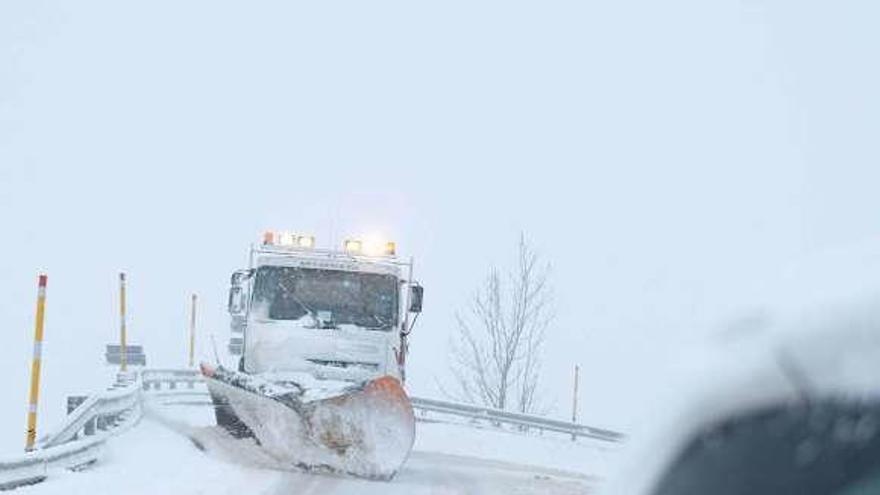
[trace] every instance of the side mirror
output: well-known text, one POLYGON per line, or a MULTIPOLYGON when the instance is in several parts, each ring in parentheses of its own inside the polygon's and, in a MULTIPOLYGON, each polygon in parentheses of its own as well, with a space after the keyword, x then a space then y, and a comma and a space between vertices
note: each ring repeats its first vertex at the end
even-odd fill
POLYGON ((410 304, 409 311, 413 313, 421 313, 422 309, 424 289, 421 285, 414 284, 410 286, 410 304))
POLYGON ((229 291, 228 312, 231 314, 236 315, 240 314, 244 312, 244 294, 243 289, 239 286, 232 286, 229 291))
POLYGON ((228 302, 228 312, 233 315, 239 315, 244 313, 246 308, 246 292, 243 283, 250 278, 253 273, 253 270, 240 270, 233 273, 231 278, 228 302))

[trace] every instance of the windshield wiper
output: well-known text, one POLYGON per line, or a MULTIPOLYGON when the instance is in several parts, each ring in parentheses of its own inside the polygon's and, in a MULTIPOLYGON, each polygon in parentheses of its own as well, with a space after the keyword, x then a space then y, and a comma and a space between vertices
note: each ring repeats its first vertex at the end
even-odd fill
POLYGON ((321 323, 316 311, 312 309, 307 305, 297 296, 295 292, 289 289, 283 282, 279 282, 279 286, 284 292, 287 295, 292 299, 305 310, 307 314, 311 317, 316 328, 321 328, 321 323))
POLYGON ((379 316, 374 314, 369 315, 376 320, 379 324, 379 326, 377 327, 372 327, 375 328, 386 328, 391 326, 390 323, 385 320, 379 316))

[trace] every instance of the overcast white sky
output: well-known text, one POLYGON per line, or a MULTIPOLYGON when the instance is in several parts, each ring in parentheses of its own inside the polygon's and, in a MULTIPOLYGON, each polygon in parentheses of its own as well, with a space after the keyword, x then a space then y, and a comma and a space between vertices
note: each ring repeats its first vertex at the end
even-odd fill
POLYGON ((436 382, 446 380, 445 348, 454 331, 453 312, 463 306, 491 264, 510 261, 519 231, 524 231, 553 266, 558 312, 548 343, 545 380, 557 414, 566 415, 572 365, 582 364, 583 421, 622 429, 656 377, 654 363, 681 342, 698 336, 760 292, 762 278, 790 260, 834 246, 877 238, 880 78, 876 59, 880 5, 871 1, 545 1, 348 2, 5 2, 0 5, 0 326, 0 450, 17 449, 22 440, 36 273, 49 273, 44 415, 49 424, 62 413, 64 396, 103 382, 98 362, 104 344, 116 338, 115 282, 119 269, 130 274, 130 339, 145 344, 152 363, 184 365, 187 298, 192 291, 202 296, 200 355, 209 357, 208 332, 225 345, 228 325, 224 307, 229 273, 246 263, 246 248, 266 227, 314 232, 325 247, 351 233, 381 231, 398 240, 401 252, 416 256, 417 274, 426 287, 426 310, 413 341, 409 386, 418 395, 436 395, 436 382))

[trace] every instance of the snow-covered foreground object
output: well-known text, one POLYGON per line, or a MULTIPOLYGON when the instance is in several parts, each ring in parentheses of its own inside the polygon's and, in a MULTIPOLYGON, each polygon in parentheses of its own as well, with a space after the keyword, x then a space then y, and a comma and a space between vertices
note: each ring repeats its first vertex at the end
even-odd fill
POLYGON ((415 437, 415 420, 410 400, 396 378, 386 376, 360 383, 320 388, 305 382, 278 382, 203 364, 202 371, 214 401, 224 407, 251 432, 263 449, 281 464, 303 469, 335 472, 373 479, 391 479, 409 456, 415 437))

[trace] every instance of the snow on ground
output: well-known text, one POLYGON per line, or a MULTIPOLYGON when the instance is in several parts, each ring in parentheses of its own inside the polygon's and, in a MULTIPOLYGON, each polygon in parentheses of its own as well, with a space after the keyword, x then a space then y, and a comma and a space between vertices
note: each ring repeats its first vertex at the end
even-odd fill
POLYGON ((435 452, 454 455, 477 457, 517 464, 534 465, 550 468, 581 473, 596 477, 603 477, 608 471, 618 449, 615 445, 596 441, 580 439, 574 443, 565 435, 548 433, 542 436, 505 431, 500 431, 491 427, 475 427, 455 424, 433 423, 418 423, 416 441, 414 450, 418 452, 435 452))
POLYGON ((186 494, 284 494, 288 493, 369 494, 529 494, 533 493, 570 494, 590 493, 598 480, 593 474, 603 472, 612 449, 582 440, 573 442, 561 435, 542 436, 442 423, 419 423, 415 448, 410 458, 396 478, 389 483, 354 479, 349 477, 278 470, 254 444, 229 439, 214 426, 210 407, 162 404, 168 398, 157 398, 139 426, 109 442, 102 461, 86 471, 56 473, 45 483, 20 489, 17 493, 27 495, 119 492, 133 495, 163 493, 186 494), (190 438, 197 438, 202 450, 190 438))
POLYGON ((215 494, 232 493, 269 493, 273 479, 258 470, 234 469, 207 456, 201 455, 188 438, 154 420, 146 419, 138 427, 108 442, 104 457, 97 465, 84 471, 59 473, 44 483, 15 490, 17 494, 124 493, 129 495, 169 493, 215 494))
MULTIPOLYGON (((603 478, 616 459, 620 445, 581 438, 574 442, 567 436, 556 433, 539 434, 505 430, 479 423, 463 424, 433 421, 429 422, 417 422, 417 428, 414 452, 440 453, 455 456, 474 457, 514 464, 529 465, 578 473, 592 477, 603 478)), ((163 403, 163 399, 153 400, 152 415, 159 418, 172 428, 183 430, 193 427, 210 426, 214 424, 213 414, 210 408, 173 405, 180 398, 171 395, 169 403, 163 403)))

